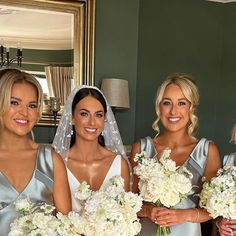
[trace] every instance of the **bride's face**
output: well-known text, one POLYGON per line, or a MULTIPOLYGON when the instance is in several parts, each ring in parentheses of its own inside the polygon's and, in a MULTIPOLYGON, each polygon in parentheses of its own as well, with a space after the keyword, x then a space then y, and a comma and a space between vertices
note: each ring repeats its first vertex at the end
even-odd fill
POLYGON ((85 140, 90 141, 96 140, 103 130, 104 126, 105 113, 102 104, 95 98, 91 96, 88 96, 79 101, 75 107, 75 109, 72 120, 73 123, 75 128, 77 138, 81 138, 85 140))

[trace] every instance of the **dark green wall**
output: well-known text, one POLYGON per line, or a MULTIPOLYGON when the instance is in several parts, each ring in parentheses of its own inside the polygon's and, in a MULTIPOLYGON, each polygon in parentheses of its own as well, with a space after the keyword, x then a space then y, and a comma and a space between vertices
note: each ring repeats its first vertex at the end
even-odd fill
POLYGON ((235 121, 236 114, 234 93, 235 89, 236 71, 234 64, 236 60, 236 29, 234 29, 234 23, 236 19, 236 3, 224 4, 209 2, 202 0, 140 0, 139 27, 138 62, 136 108, 135 138, 142 137, 148 135, 154 135, 151 125, 155 118, 154 105, 154 101, 156 90, 166 76, 175 72, 183 72, 191 74, 194 76, 199 87, 201 96, 198 112, 200 120, 199 137, 206 137, 215 141, 220 148, 222 154, 233 151, 234 147, 228 143, 230 135, 230 130, 235 121))
POLYGON ((102 78, 119 78, 128 80, 129 86, 131 108, 125 111, 117 111, 116 116, 124 144, 129 144, 134 140, 135 126, 135 110, 137 70, 138 31, 138 20, 139 0, 96 0, 96 27, 95 60, 95 84, 100 87, 102 78))

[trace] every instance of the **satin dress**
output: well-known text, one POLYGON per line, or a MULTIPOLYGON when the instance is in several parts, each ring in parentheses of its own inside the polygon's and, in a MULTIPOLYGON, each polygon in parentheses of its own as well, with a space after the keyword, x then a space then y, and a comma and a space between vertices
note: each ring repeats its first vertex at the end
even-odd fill
POLYGON ((18 192, 11 184, 3 173, 0 172, 0 236, 6 236, 10 229, 10 223, 14 221, 14 219, 18 217, 19 213, 16 211, 14 203, 18 200, 28 197, 34 202, 45 202, 53 204, 53 197, 52 199, 54 181, 53 178, 53 169, 52 150, 51 146, 41 145, 37 153, 35 169, 34 168, 33 174, 30 180, 22 192, 18 192))
MULTIPOLYGON (((75 194, 80 185, 80 183, 70 170, 67 168, 68 179, 71 193, 72 205, 72 210, 78 212, 80 211, 81 207, 79 201, 76 199, 75 194)), ((114 176, 121 175, 121 158, 123 158, 119 155, 117 155, 114 159, 105 177, 101 186, 104 186, 110 181, 108 180, 114 176)))
POLYGON ((236 153, 232 153, 228 155, 226 155, 224 156, 223 161, 223 166, 227 165, 230 166, 234 166, 235 161, 236 157, 236 153))
MULTIPOLYGON (((201 179, 204 174, 205 167, 208 154, 209 146, 210 141, 204 138, 202 138, 196 145, 192 151, 189 157, 183 165, 193 174, 192 185, 196 187, 193 188, 192 194, 172 208, 179 209, 183 209, 194 208, 198 206, 199 199, 196 194, 200 193, 203 184, 201 179)), ((179 224, 171 227, 171 234, 168 236, 201 236, 201 228, 200 223, 184 222, 186 223, 179 224)), ((156 236, 157 225, 148 218, 139 218, 142 225, 142 229, 139 236, 156 236)), ((140 140, 141 144, 141 151, 146 151, 150 159, 156 155, 156 151, 153 142, 152 138, 147 137, 140 140)))

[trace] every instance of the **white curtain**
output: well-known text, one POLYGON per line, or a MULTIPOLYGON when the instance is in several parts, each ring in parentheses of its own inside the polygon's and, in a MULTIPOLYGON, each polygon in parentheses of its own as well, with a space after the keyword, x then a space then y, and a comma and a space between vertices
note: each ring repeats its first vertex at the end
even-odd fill
POLYGON ((71 81, 73 78, 73 67, 50 66, 46 66, 45 69, 46 77, 49 90, 49 96, 54 97, 59 97, 60 99, 61 105, 64 105, 67 98, 71 91, 71 86, 72 82, 71 81))

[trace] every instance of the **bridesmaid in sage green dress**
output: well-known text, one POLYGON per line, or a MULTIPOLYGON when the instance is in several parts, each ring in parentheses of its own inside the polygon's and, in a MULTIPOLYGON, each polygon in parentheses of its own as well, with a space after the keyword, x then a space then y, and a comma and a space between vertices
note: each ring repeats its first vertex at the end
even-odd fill
MULTIPOLYGON (((234 220, 228 220, 221 217, 220 217, 216 219, 216 224, 218 228, 218 230, 221 236, 232 236, 236 234, 236 219, 234 220), (235 233, 232 232, 234 231, 235 233)), ((232 153, 228 155, 226 155, 224 156, 223 161, 223 166, 236 166, 236 153, 232 153)), ((235 124, 232 130, 231 143, 236 144, 236 124, 235 124)), ((211 235, 213 236, 217 235, 215 234, 216 235, 211 235)))
POLYGON ((52 150, 51 146, 44 145, 40 145, 36 143, 27 136, 32 130, 33 126, 38 122, 42 108, 42 89, 38 81, 31 75, 15 69, 4 69, 0 71, 0 167, 0 236, 6 236, 10 229, 10 225, 19 215, 15 208, 15 203, 18 199, 29 198, 36 203, 45 202, 55 204, 56 210, 67 214, 71 209, 71 204, 70 193, 65 165, 61 157, 52 150))
MULTIPOLYGON (((194 114, 199 101, 198 88, 193 80, 189 75, 183 74, 174 74, 166 79, 159 88, 157 92, 156 101, 155 105, 157 118, 152 127, 157 131, 157 135, 153 138, 147 137, 133 144, 131 155, 132 166, 134 167, 138 164, 133 161, 135 154, 139 153, 143 150, 147 151, 148 158, 160 158, 160 154, 168 146, 171 150, 171 159, 175 161, 178 166, 185 166, 193 175, 192 183, 194 187, 191 195, 171 209, 156 207, 152 204, 145 202, 139 214, 142 225, 142 230, 140 235, 145 236, 156 236, 157 223, 161 226, 168 226, 172 229, 170 236, 201 236, 201 230, 200 223, 208 220, 212 217, 203 209, 199 208, 198 203, 199 200, 196 194, 200 193, 202 186, 202 175, 207 179, 211 179, 217 172, 220 167, 220 159, 218 149, 214 143, 205 138, 197 139, 194 135, 196 130, 198 117, 194 114), (162 123, 163 131, 161 133, 158 125, 159 121, 162 123)), ((133 192, 138 192, 138 177, 134 176, 133 192)))

